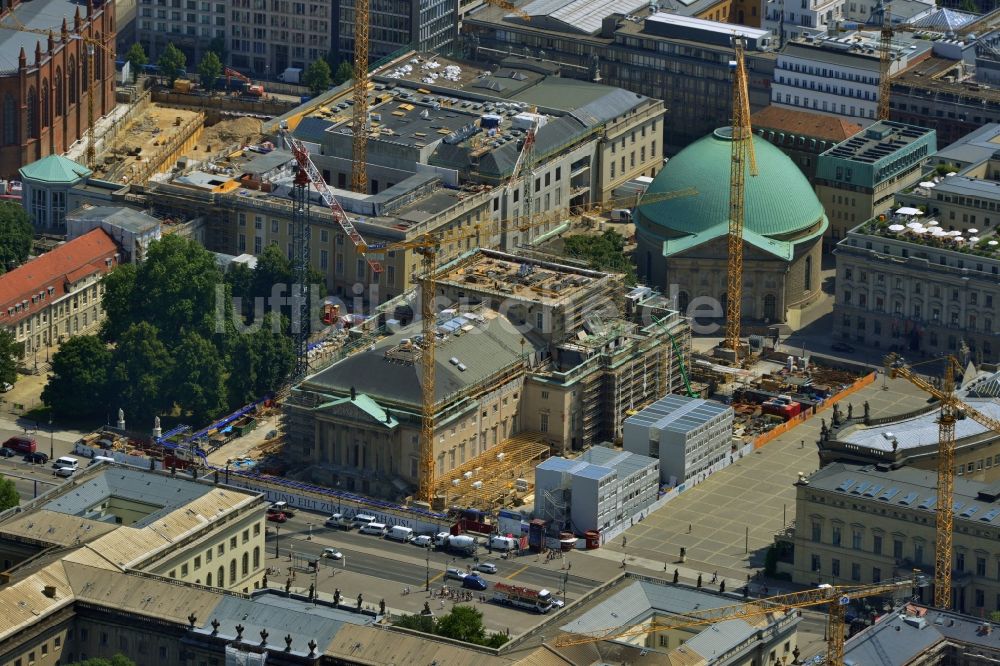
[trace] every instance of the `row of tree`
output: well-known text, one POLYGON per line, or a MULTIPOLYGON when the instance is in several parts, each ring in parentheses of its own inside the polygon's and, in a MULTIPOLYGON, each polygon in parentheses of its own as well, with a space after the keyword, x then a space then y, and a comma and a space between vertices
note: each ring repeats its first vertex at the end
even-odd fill
MULTIPOLYGON (((310 64, 302 74, 302 83, 309 88, 311 94, 315 96, 327 90, 333 85, 340 85, 353 77, 353 69, 349 61, 340 61, 334 74, 331 63, 335 61, 332 56, 327 59, 318 59, 310 64)), ((208 90, 213 90, 222 76, 226 57, 224 40, 213 39, 207 51, 197 66, 197 72, 202 86, 208 90)), ((182 73, 186 71, 187 59, 185 53, 169 42, 157 62, 161 75, 167 78, 171 86, 182 73)), ((131 65, 136 75, 149 61, 141 44, 135 42, 127 52, 126 59, 131 65)))
POLYGON ((41 397, 58 418, 83 419, 106 416, 120 406, 141 423, 151 423, 154 416, 176 415, 200 424, 280 388, 294 368, 294 352, 287 309, 265 309, 257 326, 247 326, 249 308, 234 309, 234 286, 243 300, 270 296, 272 283, 290 281, 289 261, 272 245, 260 258, 257 269, 249 271, 242 267, 223 275, 213 255, 194 241, 170 234, 152 244, 142 265, 122 264, 104 278, 103 308, 106 316, 99 335, 74 336, 64 343, 52 358, 52 373, 41 397))

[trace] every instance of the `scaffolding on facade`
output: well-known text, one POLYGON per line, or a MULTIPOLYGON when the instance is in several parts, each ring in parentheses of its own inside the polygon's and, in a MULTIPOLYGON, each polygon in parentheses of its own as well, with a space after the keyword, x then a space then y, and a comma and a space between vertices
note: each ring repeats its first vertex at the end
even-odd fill
POLYGON ((528 432, 507 439, 437 478, 435 486, 435 496, 446 497, 446 504, 485 510, 512 505, 516 498, 522 498, 533 490, 534 484, 534 467, 550 455, 550 448, 541 434, 528 432))

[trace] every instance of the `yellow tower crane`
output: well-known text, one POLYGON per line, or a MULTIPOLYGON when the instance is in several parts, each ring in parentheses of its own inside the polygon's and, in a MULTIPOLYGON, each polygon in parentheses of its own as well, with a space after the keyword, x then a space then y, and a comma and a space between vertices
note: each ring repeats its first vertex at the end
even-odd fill
POLYGON ((956 445, 955 424, 957 420, 968 417, 992 431, 1000 433, 1000 422, 982 413, 958 399, 954 394, 954 378, 959 366, 957 360, 952 356, 945 357, 945 370, 941 389, 912 372, 912 366, 907 366, 897 354, 891 353, 884 360, 887 373, 892 377, 901 377, 938 399, 941 406, 941 413, 938 419, 939 429, 939 448, 937 462, 937 483, 934 586, 934 602, 936 607, 947 610, 952 605, 951 592, 953 549, 952 544, 954 503, 955 449, 956 445))
MULTIPOLYGON (((95 161, 95 138, 94 97, 96 92, 94 84, 95 68, 95 54, 98 49, 107 57, 110 64, 114 67, 115 51, 107 42, 113 43, 111 38, 103 42, 68 31, 64 20, 63 24, 59 30, 64 40, 77 40, 83 42, 85 46, 87 61, 87 75, 90 79, 87 83, 86 91, 87 95, 87 143, 85 153, 86 166, 93 168, 95 161)), ((13 25, 0 24, 1 28, 47 36, 51 41, 56 31, 53 29, 45 29, 31 28, 22 23, 12 9, 6 16, 13 21, 13 25)), ((97 87, 103 96, 103 80, 97 80, 97 87)), ((50 137, 55 135, 50 127, 50 137)))
POLYGON ((844 666, 845 616, 847 607, 852 600, 889 595, 910 588, 910 598, 914 597, 923 578, 917 570, 912 576, 873 584, 850 586, 835 586, 827 585, 788 594, 769 597, 740 604, 687 612, 668 620, 659 620, 625 629, 618 627, 582 634, 565 634, 555 639, 555 644, 562 647, 611 640, 621 640, 664 631, 711 625, 727 620, 757 618, 774 613, 786 613, 799 609, 826 605, 828 609, 827 630, 827 666, 844 666))
MULTIPOLYGON (((437 251, 441 244, 475 238, 477 245, 503 230, 512 229, 524 231, 561 219, 586 213, 598 214, 619 208, 628 207, 635 203, 634 196, 624 199, 608 200, 600 203, 556 210, 536 215, 529 221, 520 218, 482 223, 463 233, 455 233, 450 230, 425 234, 410 241, 378 246, 361 244, 358 250, 373 255, 396 250, 413 250, 421 255, 423 266, 421 286, 422 339, 420 345, 422 416, 419 446, 419 483, 417 497, 419 501, 429 504, 434 500, 435 477, 434 458, 434 419, 437 407, 435 392, 435 357, 437 314, 434 304, 435 284, 438 269, 437 251)), ((680 191, 647 194, 641 198, 644 204, 697 195, 697 189, 689 188, 680 191)), ((369 262, 375 261, 373 256, 368 256, 369 262)))
POLYGON ((883 10, 879 49, 880 67, 879 92, 876 115, 878 120, 888 120, 890 115, 890 107, 891 85, 890 72, 892 61, 891 43, 893 34, 891 23, 891 16, 889 4, 884 4, 883 10))
POLYGON ((368 62, 369 58, 369 28, 370 0, 355 0, 353 92, 353 120, 352 125, 353 141, 351 189, 355 192, 368 193, 367 162, 367 145, 369 126, 368 86, 369 82, 368 62))
POLYGON ((726 334, 725 345, 732 350, 734 365, 739 363, 741 328, 741 305, 742 297, 745 206, 745 181, 747 169, 752 177, 757 175, 757 170, 750 117, 747 73, 745 68, 744 43, 742 36, 734 36, 733 41, 735 56, 732 104, 732 133, 729 214, 727 294, 726 313, 726 334))

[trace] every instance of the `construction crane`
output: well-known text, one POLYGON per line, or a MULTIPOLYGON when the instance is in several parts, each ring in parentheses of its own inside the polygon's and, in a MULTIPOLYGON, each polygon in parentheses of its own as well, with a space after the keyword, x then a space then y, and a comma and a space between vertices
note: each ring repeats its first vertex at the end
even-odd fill
POLYGON ((581 634, 565 634, 555 639, 555 644, 560 647, 631 638, 661 631, 681 629, 715 624, 726 620, 758 618, 769 614, 826 605, 828 609, 827 630, 827 666, 844 666, 845 616, 850 601, 895 593, 902 589, 910 588, 910 598, 914 597, 923 580, 920 572, 915 570, 912 576, 873 584, 849 586, 835 586, 827 585, 788 594, 769 597, 744 603, 688 612, 666 621, 655 621, 623 630, 619 627, 581 634))
MULTIPOLYGON (((106 43, 75 33, 68 32, 65 19, 59 31, 64 40, 77 40, 84 43, 87 60, 87 74, 88 78, 86 90, 87 94, 87 143, 85 153, 85 165, 93 169, 95 162, 94 94, 95 53, 99 48, 108 58, 113 67, 115 56, 115 50, 106 43)), ((14 25, 8 25, 0 24, 1 28, 47 36, 50 41, 54 39, 55 29, 47 29, 31 28, 25 25, 17 16, 12 9, 6 16, 12 20, 14 25)), ((97 86, 102 89, 104 81, 97 81, 97 86)), ((112 42, 113 38, 109 38, 106 42, 112 42)), ((50 137, 53 131, 50 127, 50 137)))
POLYGON ((744 54, 745 45, 742 36, 734 36, 733 41, 735 56, 732 103, 733 107, 729 211, 728 260, 725 346, 732 350, 734 365, 738 365, 740 352, 744 238, 743 233, 745 218, 745 181, 747 169, 752 177, 757 175, 757 170, 750 117, 748 85, 744 54))
POLYGON ((526 221, 531 220, 532 202, 533 197, 534 149, 536 131, 538 126, 538 122, 536 118, 532 123, 526 134, 523 145, 513 169, 511 177, 504 192, 509 195, 512 191, 520 191, 522 198, 520 219, 526 221))
MULTIPOLYGON (((474 238, 480 239, 511 228, 524 232, 562 217, 582 214, 582 210, 593 214, 621 208, 625 199, 614 199, 597 204, 561 209, 530 219, 516 218, 477 225, 465 233, 455 233, 450 230, 428 233, 409 241, 369 247, 379 253, 400 250, 412 250, 422 255, 423 273, 421 280, 421 301, 422 335, 420 356, 422 415, 419 448, 419 481, 417 500, 431 505, 435 486, 434 449, 434 431, 436 406, 435 381, 436 312, 434 306, 435 282, 437 275, 437 250, 444 243, 474 238)), ((642 203, 654 203, 698 194, 694 187, 678 191, 646 194, 642 203)))
POLYGON ((1000 434, 1000 422, 982 413, 958 399, 954 394, 954 377, 960 365, 953 356, 945 356, 945 370, 941 389, 912 372, 912 366, 907 366, 897 354, 891 353, 885 357, 884 362, 887 372, 892 378, 901 377, 938 399, 942 408, 938 419, 939 429, 939 448, 937 462, 937 480, 934 588, 934 602, 936 607, 947 610, 951 607, 951 591, 953 550, 952 546, 954 502, 955 449, 956 445, 955 424, 958 419, 968 417, 987 428, 1000 434))
POLYGON ((888 120, 890 115, 890 107, 891 85, 890 72, 892 61, 891 43, 893 34, 889 4, 885 4, 882 9, 882 21, 880 33, 880 41, 879 52, 880 66, 879 91, 876 116, 878 120, 888 120))
POLYGON ((368 86, 369 80, 368 66, 369 62, 369 28, 370 0, 354 0, 355 8, 354 26, 355 38, 354 44, 353 117, 352 127, 353 141, 351 188, 355 193, 368 193, 367 162, 367 145, 369 126, 368 86))

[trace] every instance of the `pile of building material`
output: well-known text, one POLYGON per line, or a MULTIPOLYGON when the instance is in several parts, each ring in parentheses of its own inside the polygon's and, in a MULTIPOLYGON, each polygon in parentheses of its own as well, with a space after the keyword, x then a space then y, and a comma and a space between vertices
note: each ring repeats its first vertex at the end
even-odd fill
POLYGON ((480 509, 500 508, 520 504, 534 486, 534 466, 549 456, 550 448, 537 433, 524 433, 504 441, 436 479, 435 496, 444 497, 446 505, 480 509))

